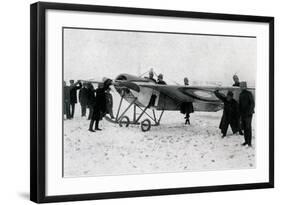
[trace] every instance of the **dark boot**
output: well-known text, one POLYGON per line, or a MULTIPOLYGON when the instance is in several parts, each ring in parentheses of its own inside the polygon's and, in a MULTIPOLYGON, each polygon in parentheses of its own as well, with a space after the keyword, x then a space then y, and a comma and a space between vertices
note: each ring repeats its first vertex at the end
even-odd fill
POLYGON ((97 131, 103 130, 99 128, 99 120, 96 120, 95 126, 95 130, 99 130, 97 131))
POLYGON ((93 128, 94 120, 91 120, 90 122, 89 129, 88 130, 92 132, 95 132, 95 130, 93 130, 93 128))

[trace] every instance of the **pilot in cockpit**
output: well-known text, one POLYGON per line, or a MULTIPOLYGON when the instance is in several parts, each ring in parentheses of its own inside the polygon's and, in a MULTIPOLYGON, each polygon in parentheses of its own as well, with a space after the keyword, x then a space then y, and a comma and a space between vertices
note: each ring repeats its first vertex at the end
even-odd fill
POLYGON ((152 68, 149 72, 149 77, 144 77, 147 79, 155 83, 156 83, 156 80, 154 78, 154 74, 152 68))
POLYGON ((166 83, 163 79, 163 74, 159 74, 158 76, 157 83, 158 84, 166 85, 166 83))

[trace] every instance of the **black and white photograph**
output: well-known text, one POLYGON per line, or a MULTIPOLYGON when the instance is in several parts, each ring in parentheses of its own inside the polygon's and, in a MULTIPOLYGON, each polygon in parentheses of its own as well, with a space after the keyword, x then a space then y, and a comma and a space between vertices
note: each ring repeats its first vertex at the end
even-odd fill
POLYGON ((1 2, 1 76, 1 167, 0 204, 30 205, 35 203, 101 205, 184 205, 188 204, 213 205, 275 204, 280 201, 281 179, 278 174, 281 170, 281 163, 275 163, 281 152, 281 130, 278 125, 281 121, 281 91, 281 74, 279 53, 281 46, 279 39, 281 30, 279 1, 215 0, 210 1, 200 0, 193 1, 177 0, 168 1, 154 0, 91 0, 33 1, 12 0, 1 2))
POLYGON ((257 36, 230 35, 146 31, 72 27, 62 27, 62 44, 63 77, 62 81, 63 97, 62 101, 63 111, 63 177, 86 177, 188 172, 256 169, 256 142, 255 137, 256 125, 255 96, 257 72, 257 36))
POLYGON ((269 16, 234 15, 230 14, 111 6, 38 2, 31 5, 31 62, 30 73, 31 91, 30 180, 31 200, 37 202, 53 202, 151 196, 269 188, 274 188, 274 18, 269 16))

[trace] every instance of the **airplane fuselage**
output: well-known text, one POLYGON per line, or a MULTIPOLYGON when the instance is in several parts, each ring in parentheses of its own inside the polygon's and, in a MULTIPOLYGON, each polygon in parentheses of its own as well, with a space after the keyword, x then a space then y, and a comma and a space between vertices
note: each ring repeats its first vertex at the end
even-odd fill
MULTIPOLYGON (((134 101, 134 103, 141 107, 146 107, 148 106, 157 110, 180 110, 182 103, 188 102, 192 102, 195 111, 217 111, 223 108, 222 102, 215 96, 214 91, 217 89, 221 91, 221 93, 226 94, 227 90, 231 90, 234 94, 234 99, 238 100, 241 89, 238 87, 226 87, 204 86, 185 86, 161 85, 157 84, 153 81, 147 78, 138 77, 133 75, 127 74, 121 74, 115 78, 115 82, 118 82, 114 86, 117 91, 126 101, 130 103, 134 101)), ((250 89, 254 95, 254 89, 250 89)))

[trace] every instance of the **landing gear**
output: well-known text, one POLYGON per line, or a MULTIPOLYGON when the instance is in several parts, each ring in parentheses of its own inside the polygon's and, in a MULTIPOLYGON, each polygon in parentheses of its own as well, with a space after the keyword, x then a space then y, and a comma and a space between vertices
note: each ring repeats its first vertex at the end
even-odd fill
POLYGON ((124 124, 125 127, 128 127, 130 123, 129 117, 125 116, 121 117, 121 118, 118 123, 119 123, 119 125, 121 128, 124 124))
POLYGON ((136 103, 137 98, 132 98, 131 102, 123 112, 121 114, 121 106, 123 101, 123 97, 122 96, 117 111, 116 118, 112 119, 106 116, 105 117, 106 120, 113 123, 119 124, 120 127, 127 127, 131 124, 136 125, 140 125, 142 131, 145 132, 150 130, 152 125, 153 126, 158 126, 160 123, 164 110, 162 110, 158 118, 156 116, 155 110, 151 110, 153 115, 150 115, 147 111, 148 107, 150 106, 145 107, 141 107, 137 104, 136 103), (125 115, 132 106, 133 106, 133 120, 132 118, 131 122, 129 117, 125 115), (140 121, 142 117, 144 114, 149 118, 143 119, 145 120, 140 121), (137 107, 140 112, 141 113, 137 113, 137 107))
POLYGON ((141 124, 141 130, 144 132, 149 131, 151 127, 151 121, 148 119, 146 119, 142 121, 141 124))

